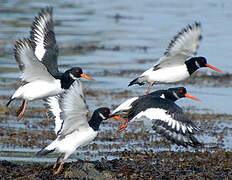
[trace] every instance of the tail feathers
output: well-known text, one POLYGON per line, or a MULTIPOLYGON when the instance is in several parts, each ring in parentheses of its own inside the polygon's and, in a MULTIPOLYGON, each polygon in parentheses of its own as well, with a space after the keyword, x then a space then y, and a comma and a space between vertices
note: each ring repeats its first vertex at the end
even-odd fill
POLYGON ((42 149, 36 153, 36 156, 42 156, 46 155, 55 151, 55 148, 51 150, 49 150, 45 148, 42 149))
POLYGON ((139 81, 139 77, 135 79, 130 82, 128 86, 130 86, 136 84, 140 85, 141 86, 145 84, 146 83, 140 82, 139 81))
POLYGON ((7 102, 6 106, 10 106, 8 105, 15 99, 11 99, 7 102))

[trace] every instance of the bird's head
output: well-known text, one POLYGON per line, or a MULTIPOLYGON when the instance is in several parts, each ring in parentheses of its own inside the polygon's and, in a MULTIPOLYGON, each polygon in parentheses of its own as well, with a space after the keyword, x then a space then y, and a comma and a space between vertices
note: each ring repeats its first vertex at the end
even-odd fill
POLYGON ((198 101, 201 101, 197 98, 196 98, 193 96, 187 93, 187 92, 186 88, 182 87, 177 87, 175 88, 170 88, 168 89, 166 94, 164 94, 166 99, 170 99, 175 101, 175 100, 185 97, 198 101))
POLYGON ((207 63, 207 61, 205 57, 198 56, 200 57, 195 57, 195 64, 198 68, 203 67, 207 67, 219 72, 223 72, 221 70, 207 63))
POLYGON ((78 79, 78 78, 82 77, 88 80, 95 80, 89 77, 85 74, 83 72, 81 68, 79 67, 74 67, 70 69, 66 72, 68 72, 70 77, 74 80, 78 79))
POLYGON ((106 107, 103 107, 96 109, 95 112, 95 114, 96 112, 101 120, 105 120, 111 117, 110 109, 106 107))

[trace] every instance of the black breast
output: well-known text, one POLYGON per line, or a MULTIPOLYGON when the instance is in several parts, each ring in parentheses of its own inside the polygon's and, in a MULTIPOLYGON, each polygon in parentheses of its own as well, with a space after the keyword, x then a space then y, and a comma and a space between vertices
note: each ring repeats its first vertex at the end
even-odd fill
POLYGON ((200 68, 196 66, 195 60, 196 59, 192 58, 187 61, 185 63, 187 67, 188 72, 190 75, 196 71, 196 70, 200 68))

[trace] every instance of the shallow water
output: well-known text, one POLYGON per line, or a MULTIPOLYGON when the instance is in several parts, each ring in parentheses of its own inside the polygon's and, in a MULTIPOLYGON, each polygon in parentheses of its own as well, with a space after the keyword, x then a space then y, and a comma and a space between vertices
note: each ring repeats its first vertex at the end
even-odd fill
MULTIPOLYGON (((223 73, 231 73, 232 64, 230 58, 232 54, 231 48, 232 36, 231 13, 232 2, 226 1, 214 1, 208 0, 188 2, 183 0, 170 2, 158 1, 137 1, 121 0, 112 2, 104 0, 99 1, 93 0, 76 1, 72 0, 66 1, 43 1, 37 2, 26 0, 0 1, 0 97, 0 104, 5 104, 18 85, 19 75, 16 63, 13 56, 13 42, 19 38, 28 37, 33 18, 41 8, 51 4, 54 8, 55 32, 60 51, 59 61, 60 69, 64 70, 72 66, 81 66, 85 73, 95 78, 97 82, 84 82, 85 90, 91 90, 97 92, 96 96, 87 95, 87 102, 91 111, 100 106, 114 107, 131 96, 144 94, 147 87, 127 87, 128 83, 143 71, 152 66, 156 60, 162 55, 175 34, 188 24, 198 21, 202 22, 203 38, 197 54, 207 57, 209 63, 223 70, 223 73), (83 47, 80 51, 77 46, 83 47)), ((0 139, 1 159, 24 161, 54 161, 53 154, 51 158, 35 158, 34 153, 51 141, 54 136, 43 137, 35 142, 26 143, 44 131, 53 131, 53 125, 52 121, 47 125, 41 125, 41 122, 47 121, 45 112, 35 113, 33 108, 43 108, 43 101, 30 102, 28 108, 32 113, 25 116, 24 120, 18 122, 14 116, 0 112, 1 119, 0 124, 1 132, 0 139)), ((140 151, 152 149, 156 151, 167 150, 184 150, 171 145, 163 140, 159 147, 154 141, 160 141, 159 137, 136 124, 128 126, 128 131, 120 134, 116 131, 119 123, 114 121, 103 124, 101 132, 97 140, 87 147, 77 150, 80 158, 99 158, 98 153, 111 159, 117 157, 117 152, 126 149, 131 149, 140 151), (110 139, 103 139, 106 137, 113 137, 110 139)), ((194 84, 188 83, 184 84, 190 93, 203 101, 201 103, 190 100, 181 100, 176 103, 190 113, 213 114, 231 114, 232 100, 232 86, 229 81, 221 85, 204 79, 200 83, 194 84)), ((232 146, 231 131, 231 115, 226 118, 210 120, 198 119, 194 120, 198 125, 203 126, 204 131, 197 137, 207 144, 219 144, 219 148, 231 150, 232 146)), ((154 90, 184 85, 178 84, 176 85, 160 85, 152 88, 154 90)), ((207 75, 213 72, 209 69, 199 70, 207 75)), ((10 106, 14 108, 20 105, 20 101, 16 101, 10 106)))

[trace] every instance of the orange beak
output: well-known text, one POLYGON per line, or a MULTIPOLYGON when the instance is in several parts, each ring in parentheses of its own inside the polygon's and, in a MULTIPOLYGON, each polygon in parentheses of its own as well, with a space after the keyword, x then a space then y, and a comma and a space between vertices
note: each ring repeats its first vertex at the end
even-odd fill
POLYGON ((124 122, 125 120, 119 117, 120 116, 115 116, 111 114, 109 114, 110 117, 114 119, 119 120, 124 122))
POLYGON ((198 101, 201 101, 199 99, 187 93, 186 92, 185 97, 198 101))
POLYGON ((208 67, 216 71, 221 72, 223 72, 221 70, 209 64, 206 64, 206 67, 208 67))
POLYGON ((82 77, 88 80, 97 81, 87 76, 86 74, 82 73, 81 76, 82 77))

